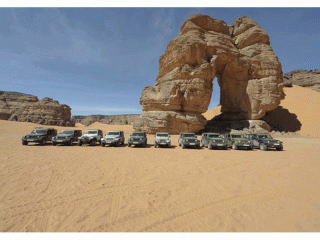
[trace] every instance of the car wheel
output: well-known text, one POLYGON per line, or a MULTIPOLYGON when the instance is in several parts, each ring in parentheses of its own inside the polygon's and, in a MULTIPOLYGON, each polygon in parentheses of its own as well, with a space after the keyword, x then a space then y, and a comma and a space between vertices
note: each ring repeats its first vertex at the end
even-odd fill
POLYGON ((239 149, 238 148, 237 145, 233 143, 232 145, 232 149, 235 150, 239 149))
POLYGON ((101 142, 101 146, 104 147, 105 147, 105 143, 101 142))
POLYGON ((212 145, 210 144, 208 144, 208 149, 212 150, 212 145))
POLYGON ((181 145, 183 150, 184 149, 186 148, 184 144, 181 145))
POLYGON ((73 141, 71 139, 68 143, 69 146, 72 146, 73 145, 73 141))
POLYGON ((283 150, 283 146, 279 146, 281 147, 277 147, 276 150, 278 151, 282 151, 283 150))
POLYGON ((222 149, 227 150, 228 148, 228 146, 226 146, 222 149))
POLYGON ((128 143, 128 147, 131 147, 131 144, 128 143))
POLYGON ((265 151, 267 150, 267 146, 265 144, 261 143, 260 146, 260 150, 265 151))
POLYGON ((22 141, 22 145, 28 145, 28 142, 26 141, 22 141))
POLYGON ((82 142, 80 141, 78 141, 78 146, 82 146, 82 142))
POLYGON ((45 138, 41 140, 40 144, 43 146, 46 144, 46 139, 45 138))
POLYGON ((58 144, 56 142, 52 142, 52 145, 55 146, 58 144))

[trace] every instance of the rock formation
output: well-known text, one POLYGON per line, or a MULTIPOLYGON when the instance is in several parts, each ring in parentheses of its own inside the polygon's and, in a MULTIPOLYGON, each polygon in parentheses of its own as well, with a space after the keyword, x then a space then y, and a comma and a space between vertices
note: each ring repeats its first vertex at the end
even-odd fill
POLYGON ((285 86, 288 87, 292 86, 292 84, 297 85, 302 87, 306 87, 316 91, 320 92, 320 70, 312 70, 308 71, 304 70, 295 70, 284 74, 283 79, 285 86))
POLYGON ((24 122, 30 122, 47 125, 72 126, 71 119, 71 109, 68 105, 62 104, 50 98, 44 98, 40 101, 36 96, 14 92, 8 92, 0 91, 0 120, 6 120, 24 122))
POLYGON ((143 111, 140 119, 134 124, 134 128, 152 133, 160 131, 167 131, 171 133, 188 132, 197 132, 205 127, 206 120, 201 114, 207 110, 212 95, 213 79, 217 77, 220 88, 221 119, 230 120, 251 120, 259 119, 268 111, 275 109, 284 98, 281 65, 270 46, 268 35, 258 24, 248 17, 237 18, 233 25, 228 26, 225 22, 200 14, 190 16, 181 26, 179 35, 169 43, 165 52, 160 58, 159 65, 159 73, 154 86, 148 86, 143 89, 140 100, 143 111))
POLYGON ((99 115, 79 116, 72 116, 71 119, 74 124, 76 123, 80 123, 84 125, 84 126, 88 126, 93 123, 95 122, 99 122, 104 124, 113 125, 133 125, 135 121, 140 115, 141 114, 127 114, 123 115, 99 115))

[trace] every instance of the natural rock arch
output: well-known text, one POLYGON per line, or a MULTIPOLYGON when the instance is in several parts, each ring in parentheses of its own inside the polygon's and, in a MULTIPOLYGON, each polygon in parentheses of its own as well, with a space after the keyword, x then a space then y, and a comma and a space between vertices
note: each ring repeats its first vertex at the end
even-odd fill
POLYGON ((190 16, 181 26, 179 35, 169 43, 165 52, 160 58, 157 80, 154 86, 148 86, 143 89, 140 100, 143 112, 140 119, 134 126, 136 130, 141 130, 153 133, 160 131, 167 131, 171 133, 188 132, 197 132, 205 127, 206 120, 202 115, 208 108, 212 93, 212 80, 217 77, 220 88, 221 119, 230 120, 249 120, 260 119, 266 112, 277 108, 284 96, 281 64, 271 49, 268 35, 256 22, 247 17, 237 18, 233 25, 229 26, 224 22, 205 15, 198 14, 190 16))

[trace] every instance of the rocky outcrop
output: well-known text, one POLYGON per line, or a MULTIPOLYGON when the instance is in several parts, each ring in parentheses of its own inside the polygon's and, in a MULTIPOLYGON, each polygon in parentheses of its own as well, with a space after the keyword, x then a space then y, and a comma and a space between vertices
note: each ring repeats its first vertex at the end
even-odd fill
POLYGON ((160 58, 159 65, 159 72, 155 85, 145 87, 142 92, 140 100, 143 112, 140 118, 134 125, 135 130, 142 130, 152 133, 159 131, 168 131, 172 133, 187 132, 197 132, 205 127, 206 120, 201 114, 207 110, 212 94, 213 80, 216 76, 221 90, 220 101, 222 114, 219 118, 227 120, 253 120, 261 118, 268 111, 275 109, 284 97, 281 65, 270 46, 268 35, 258 24, 248 17, 237 18, 233 25, 229 26, 224 22, 201 14, 190 16, 181 26, 179 35, 169 43, 165 52, 160 58))
POLYGON ((79 116, 72 116, 71 120, 74 124, 79 123, 83 124, 84 126, 88 126, 95 122, 100 122, 104 124, 113 125, 132 125, 140 115, 138 114, 127 114, 125 115, 99 115, 79 116))
POLYGON ((320 70, 308 70, 310 71, 304 70, 295 70, 284 74, 283 79, 284 83, 286 87, 290 87, 293 85, 291 84, 297 85, 302 87, 306 87, 316 91, 320 92, 320 70))
POLYGON ((47 125, 70 126, 74 126, 71 122, 71 109, 68 105, 62 104, 50 98, 44 98, 40 100, 35 96, 21 93, 13 92, 8 92, 0 91, 0 120, 6 120, 24 122, 30 122, 47 125))

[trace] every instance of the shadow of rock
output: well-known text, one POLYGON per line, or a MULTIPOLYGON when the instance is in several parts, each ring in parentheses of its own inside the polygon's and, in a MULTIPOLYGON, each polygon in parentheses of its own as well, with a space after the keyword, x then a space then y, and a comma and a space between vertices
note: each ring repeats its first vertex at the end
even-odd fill
POLYGON ((279 107, 272 111, 266 113, 266 115, 260 120, 264 120, 271 127, 271 131, 276 131, 283 132, 281 131, 290 132, 295 132, 300 130, 302 125, 300 121, 298 120, 297 115, 289 112, 288 109, 284 108, 280 105, 279 107))

